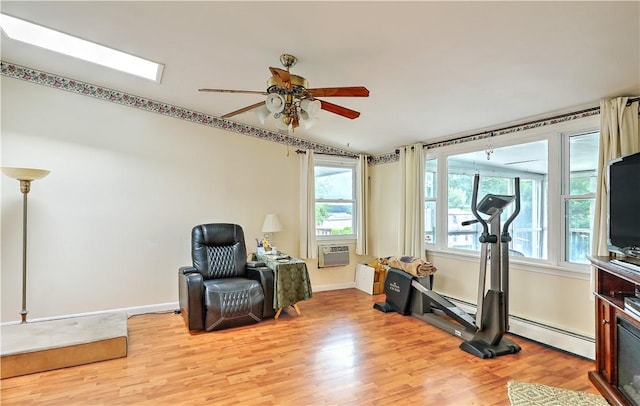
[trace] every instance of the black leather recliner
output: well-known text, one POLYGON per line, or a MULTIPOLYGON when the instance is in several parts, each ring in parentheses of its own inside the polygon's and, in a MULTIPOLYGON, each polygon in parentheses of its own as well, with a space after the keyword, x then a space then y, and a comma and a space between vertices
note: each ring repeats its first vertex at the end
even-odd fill
POLYGON ((218 223, 198 225, 192 229, 192 256, 193 266, 179 267, 179 301, 180 311, 189 330, 218 330, 258 322, 265 318, 274 317, 273 300, 273 272, 262 263, 247 262, 247 254, 243 230, 241 226, 235 224, 218 223))

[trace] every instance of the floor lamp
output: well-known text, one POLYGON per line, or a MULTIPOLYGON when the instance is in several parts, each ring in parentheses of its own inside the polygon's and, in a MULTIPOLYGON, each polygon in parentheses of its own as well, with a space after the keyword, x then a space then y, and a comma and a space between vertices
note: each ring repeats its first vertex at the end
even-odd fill
POLYGON ((20 189, 23 194, 23 257, 22 280, 22 309, 20 313, 22 324, 27 322, 26 296, 27 258, 27 196, 30 190, 30 185, 32 181, 43 178, 49 174, 48 170, 25 168, 20 168, 2 167, 1 170, 3 174, 20 181, 20 189))

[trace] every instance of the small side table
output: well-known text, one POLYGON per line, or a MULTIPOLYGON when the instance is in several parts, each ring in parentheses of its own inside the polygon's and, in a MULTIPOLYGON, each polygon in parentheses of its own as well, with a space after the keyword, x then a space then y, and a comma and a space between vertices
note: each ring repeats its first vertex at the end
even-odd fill
POLYGON ((274 273, 274 301, 273 306, 276 310, 275 319, 279 317, 283 308, 291 305, 299 316, 301 313, 297 305, 299 301, 310 299, 313 295, 307 268, 306 264, 303 260, 282 255, 259 255, 257 259, 264 262, 274 273))

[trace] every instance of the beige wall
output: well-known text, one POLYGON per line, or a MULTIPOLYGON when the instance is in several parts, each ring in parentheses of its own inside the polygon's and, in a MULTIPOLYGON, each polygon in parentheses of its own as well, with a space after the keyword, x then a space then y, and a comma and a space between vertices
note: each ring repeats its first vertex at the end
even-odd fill
POLYGON ((370 183, 369 225, 368 229, 370 249, 369 253, 377 257, 385 257, 402 255, 400 251, 400 231, 399 227, 401 202, 399 194, 401 189, 398 182, 400 166, 398 162, 381 165, 376 165, 369 167, 370 183))
MULTIPOLYGON (((2 77, 1 166, 37 167, 52 170, 47 178, 33 182, 29 198, 28 301, 29 319, 33 319, 135 307, 153 306, 177 302, 177 268, 190 263, 190 230, 194 225, 207 222, 237 222, 244 227, 248 249, 252 250, 266 213, 277 213, 285 229, 277 235, 279 250, 298 255, 299 165, 297 155, 282 145, 9 78, 2 77)), ((22 198, 17 181, 0 175, 2 195, 1 322, 18 320, 21 306, 22 233, 22 198)), ((310 264, 311 285, 326 288, 353 284, 355 263, 347 267, 318 270, 310 264)))
POLYGON ((362 256, 355 254, 355 243, 351 242, 347 242, 350 252, 350 263, 345 266, 337 266, 322 268, 318 268, 318 259, 305 259, 313 285, 313 289, 316 291, 351 288, 355 286, 355 268, 357 263, 361 262, 365 262, 371 257, 367 256, 362 256))

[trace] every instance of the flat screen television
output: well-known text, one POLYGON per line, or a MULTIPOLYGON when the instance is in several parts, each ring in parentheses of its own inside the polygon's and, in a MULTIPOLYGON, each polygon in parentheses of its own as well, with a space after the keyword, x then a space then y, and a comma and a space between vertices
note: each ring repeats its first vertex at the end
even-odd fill
POLYGON ((632 258, 640 259, 640 152, 612 160, 608 164, 608 178, 609 182, 608 195, 608 245, 609 251, 620 253, 632 258))

